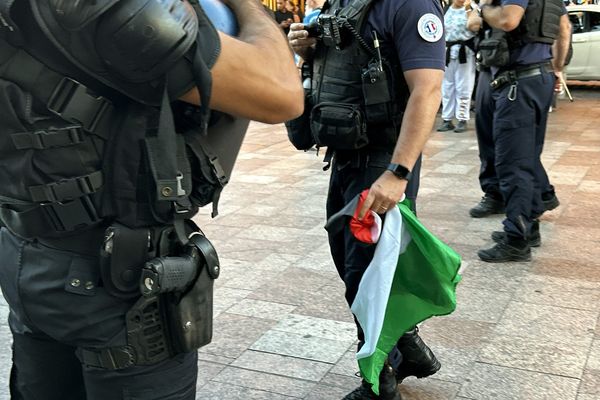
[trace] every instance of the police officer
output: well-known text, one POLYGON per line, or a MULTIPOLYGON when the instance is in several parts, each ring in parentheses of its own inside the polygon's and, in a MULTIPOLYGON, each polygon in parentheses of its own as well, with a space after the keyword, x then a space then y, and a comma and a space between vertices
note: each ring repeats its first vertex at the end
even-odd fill
POLYGON ((200 205, 197 189, 205 168, 198 165, 210 147, 196 145, 209 139, 216 114, 209 120, 208 106, 223 113, 274 123, 294 117, 302 112, 302 90, 289 49, 276 24, 265 14, 259 1, 228 0, 242 29, 238 39, 216 32, 197 1, 146 1, 142 0, 72 1, 45 0, 17 1, 1 0, 0 9, 3 23, 0 29, 0 253, 0 285, 10 308, 9 323, 13 338, 13 362, 10 385, 12 399, 80 400, 157 399, 195 399, 197 371, 197 347, 211 340, 212 282, 219 270, 215 252, 190 221, 200 205), (263 59, 271 60, 269 72, 263 69, 263 59), (142 298, 140 287, 142 281, 146 291, 142 298))
MULTIPOLYGON (((308 30, 302 24, 292 24, 288 38, 293 48, 312 68, 312 75, 305 85, 308 95, 304 118, 310 126, 308 130, 301 119, 288 125, 290 138, 308 134, 309 140, 293 142, 298 148, 311 146, 311 137, 318 146, 328 146, 326 159, 331 158, 331 176, 327 204, 327 218, 339 211, 365 189, 370 189, 359 215, 361 219, 369 209, 383 215, 404 196, 415 199, 418 186, 417 160, 431 131, 440 102, 445 56, 441 3, 437 0, 416 1, 398 0, 371 1, 367 0, 335 1, 326 2, 315 26, 308 30), (291 131, 295 127, 301 127, 298 132, 291 131)), ((377 398, 366 381, 348 395, 344 399, 400 399, 396 384, 409 375, 424 377, 435 373, 441 365, 414 329, 399 340, 380 376, 380 394, 377 398)), ((373 256, 374 246, 366 246, 355 240, 347 227, 340 233, 329 233, 329 242, 335 265, 346 286, 346 301, 352 305, 361 278, 373 256)), ((358 326, 358 338, 361 343, 364 335, 358 326)))
POLYGON ((520 0, 504 0, 496 2, 481 1, 480 16, 492 29, 489 40, 480 42, 480 62, 491 68, 491 92, 480 94, 481 107, 478 111, 478 133, 482 163, 481 181, 486 195, 478 206, 471 210, 471 216, 479 217, 499 212, 506 206, 506 218, 503 223, 505 232, 493 232, 492 237, 497 243, 493 248, 478 251, 479 258, 487 262, 528 261, 531 257, 530 246, 538 246, 540 242, 538 217, 547 209, 555 208, 558 203, 540 160, 545 134, 548 110, 551 102, 556 73, 561 73, 568 48, 568 18, 562 1, 520 0), (496 177, 502 199, 496 198, 494 181, 496 177), (559 43, 552 62, 552 45, 557 37, 559 43), (541 197, 543 191, 553 193, 544 203, 541 197))
MULTIPOLYGON (((492 133, 493 125, 493 104, 491 96, 492 91, 489 84, 492 80, 490 67, 480 66, 476 97, 476 108, 477 112, 476 131, 479 149, 480 165, 479 182, 484 195, 478 204, 469 210, 470 217, 477 218, 486 217, 490 215, 505 213, 504 202, 499 186, 499 182, 495 166, 495 152, 492 133)), ((542 198, 545 211, 553 210, 560 204, 553 187, 550 183, 546 172, 540 159, 535 168, 535 175, 540 185, 542 192, 542 198)), ((483 21, 476 11, 469 14, 469 29, 479 32, 480 39, 484 38, 486 33, 492 29, 487 25, 483 27, 483 21)), ((540 136, 536 145, 541 156, 543 146, 542 137, 540 136)))

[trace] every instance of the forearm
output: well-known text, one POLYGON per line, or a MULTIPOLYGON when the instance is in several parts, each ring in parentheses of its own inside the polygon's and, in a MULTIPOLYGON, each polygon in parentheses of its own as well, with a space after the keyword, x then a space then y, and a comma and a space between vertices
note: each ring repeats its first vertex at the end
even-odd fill
POLYGON ((571 24, 566 15, 561 17, 559 37, 555 41, 553 45, 553 58, 552 62, 554 70, 558 72, 562 72, 565 63, 569 48, 571 35, 571 24))
MULTIPOLYGON (((412 169, 417 159, 423 150, 432 130, 437 112, 441 101, 441 84, 443 77, 443 71, 439 70, 427 70, 427 79, 422 79, 414 82, 404 115, 400 134, 392 158, 392 162, 403 165, 410 169, 412 169)), ((411 74, 417 71, 409 71, 411 74)))
MULTIPOLYGON (((237 116, 268 123, 277 123, 292 119, 302 113, 303 105, 303 91, 291 51, 284 36, 275 22, 266 13, 262 5, 257 0, 229 0, 228 3, 236 15, 240 29, 239 36, 235 38, 219 33, 221 44, 221 52, 212 70, 213 84, 210 108, 237 116)), ((200 103, 199 92, 195 89, 184 96, 183 100, 196 104, 200 103)))
POLYGON ((491 27, 508 32, 514 30, 519 24, 524 14, 525 9, 519 6, 515 5, 497 6, 497 7, 486 5, 481 7, 481 16, 491 27))

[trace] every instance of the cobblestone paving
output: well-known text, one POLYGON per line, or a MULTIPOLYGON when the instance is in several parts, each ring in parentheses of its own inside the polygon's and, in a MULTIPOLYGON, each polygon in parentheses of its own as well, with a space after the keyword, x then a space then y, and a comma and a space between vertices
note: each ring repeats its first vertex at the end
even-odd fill
MULTIPOLYGON (((467 268, 458 289, 458 308, 454 314, 425 322, 420 332, 444 364, 436 376, 425 380, 407 379, 401 386, 405 400, 517 400, 600 400, 600 89, 588 88, 574 91, 575 103, 562 102, 550 117, 549 130, 543 159, 562 205, 543 216, 541 227, 543 246, 535 250, 531 263, 486 264, 477 260, 476 250, 491 243, 490 232, 500 228, 501 218, 469 219, 468 210, 479 200, 477 143, 472 129, 464 133, 434 133, 425 151, 419 207, 421 221, 432 231, 462 254, 467 268)), ((214 342, 200 350, 198 399, 303 399, 318 400, 339 399, 359 383, 354 356, 354 325, 343 299, 343 288, 331 263, 323 223, 328 177, 314 152, 295 152, 288 143, 283 127, 252 124, 231 183, 222 196, 219 217, 211 221, 205 209, 196 219, 220 251, 222 274, 216 284, 214 342)), ((6 322, 7 306, 0 304, 0 400, 8 400, 7 379, 10 362, 10 338, 6 322)))

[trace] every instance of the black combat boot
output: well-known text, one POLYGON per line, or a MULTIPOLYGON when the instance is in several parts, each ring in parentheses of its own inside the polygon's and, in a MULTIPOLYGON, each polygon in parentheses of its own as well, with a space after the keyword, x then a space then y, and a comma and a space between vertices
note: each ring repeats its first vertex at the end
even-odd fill
MULTIPOLYGON (((539 221, 534 220, 531 228, 531 232, 527 240, 530 247, 541 247, 541 238, 539 226, 539 221)), ((497 243, 505 242, 507 237, 505 231, 494 231, 491 235, 492 240, 497 243)))
POLYGON ((384 366, 380 375, 379 384, 379 396, 374 393, 371 389, 371 384, 370 384, 363 380, 360 386, 355 389, 343 398, 342 400, 403 400, 399 391, 398 391, 396 378, 392 367, 386 363, 384 366))
POLYGON ((554 192, 549 192, 547 193, 543 193, 542 195, 542 199, 545 211, 549 211, 554 209, 558 207, 560 204, 559 200, 554 192))
POLYGON ((418 378, 423 378, 434 374, 441 368, 441 364, 437 359, 430 348, 425 344, 418 334, 418 328, 417 327, 403 335, 397 343, 397 347, 402 355, 402 363, 397 367, 396 374, 396 378, 399 384, 408 376, 414 376, 418 378))
POLYGON ((518 238, 507 235, 504 241, 498 243, 492 248, 480 250, 478 253, 480 259, 485 262, 497 263, 504 262, 509 262, 513 261, 518 262, 525 262, 531 260, 531 249, 527 240, 523 238, 518 238))
POLYGON ((503 200, 499 200, 487 195, 485 195, 478 204, 474 207, 470 209, 469 213, 471 217, 476 218, 481 218, 486 217, 490 215, 497 214, 501 214, 505 212, 505 209, 503 200))

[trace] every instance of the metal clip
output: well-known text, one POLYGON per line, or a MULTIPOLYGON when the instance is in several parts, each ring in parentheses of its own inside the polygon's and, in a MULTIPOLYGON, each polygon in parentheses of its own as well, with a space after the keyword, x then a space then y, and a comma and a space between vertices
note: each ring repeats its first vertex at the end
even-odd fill
POLYGON ((179 196, 184 196, 186 195, 186 191, 183 188, 182 182, 184 177, 183 178, 183 174, 180 172, 179 171, 176 177, 177 185, 177 191, 176 195, 179 196))
POLYGON ((510 102, 515 101, 517 97, 517 90, 518 82, 514 82, 510 87, 507 97, 510 102))

